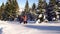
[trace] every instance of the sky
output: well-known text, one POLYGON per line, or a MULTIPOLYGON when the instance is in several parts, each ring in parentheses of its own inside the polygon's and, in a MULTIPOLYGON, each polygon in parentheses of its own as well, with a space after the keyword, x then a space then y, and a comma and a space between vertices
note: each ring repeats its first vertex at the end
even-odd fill
MULTIPOLYGON (((20 8, 24 8, 26 3, 26 0, 17 0, 18 4, 20 8)), ((34 2, 37 6, 38 0, 28 0, 29 4, 30 8, 34 2)), ((0 0, 0 7, 3 2, 6 3, 7 0, 0 0)), ((47 4, 49 1, 50 0, 46 0, 47 4)))

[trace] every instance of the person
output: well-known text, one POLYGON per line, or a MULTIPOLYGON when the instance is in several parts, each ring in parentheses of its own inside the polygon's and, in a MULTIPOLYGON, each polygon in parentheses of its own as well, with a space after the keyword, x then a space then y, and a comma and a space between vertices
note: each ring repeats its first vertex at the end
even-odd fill
POLYGON ((21 15, 19 18, 20 23, 24 22, 23 21, 23 19, 21 15))
POLYGON ((26 14, 23 18, 24 22, 24 24, 27 24, 27 18, 26 14))

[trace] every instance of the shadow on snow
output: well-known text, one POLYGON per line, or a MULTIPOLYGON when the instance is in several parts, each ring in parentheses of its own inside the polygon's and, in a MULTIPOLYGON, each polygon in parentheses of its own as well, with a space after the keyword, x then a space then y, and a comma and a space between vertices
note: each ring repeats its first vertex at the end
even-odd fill
POLYGON ((41 26, 29 25, 25 25, 25 27, 36 29, 41 30, 47 30, 56 31, 60 31, 60 26, 41 26))
POLYGON ((0 28, 0 34, 2 34, 3 30, 2 32, 3 28, 0 28))

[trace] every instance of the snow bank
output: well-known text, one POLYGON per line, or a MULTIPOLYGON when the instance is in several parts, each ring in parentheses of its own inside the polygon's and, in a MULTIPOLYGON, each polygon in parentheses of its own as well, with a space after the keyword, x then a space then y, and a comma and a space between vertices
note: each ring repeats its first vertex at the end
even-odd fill
POLYGON ((0 21, 0 28, 2 28, 2 32, 4 33, 1 34, 9 34, 9 30, 14 30, 11 28, 13 28, 10 24, 9 25, 7 21, 0 21))
POLYGON ((19 24, 19 22, 14 21, 16 22, 12 21, 14 22, 6 21, 1 21, 0 19, 0 34, 60 34, 60 31, 59 27, 60 29, 60 24, 58 23, 46 23, 34 24, 28 24, 30 23, 26 24, 19 24), (50 27, 51 26, 53 27, 50 27))

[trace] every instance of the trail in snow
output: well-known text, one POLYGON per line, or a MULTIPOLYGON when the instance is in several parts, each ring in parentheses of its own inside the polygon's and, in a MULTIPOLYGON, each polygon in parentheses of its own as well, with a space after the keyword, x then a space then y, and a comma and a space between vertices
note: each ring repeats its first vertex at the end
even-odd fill
POLYGON ((0 31, 1 33, 0 34, 60 34, 60 23, 47 23, 35 24, 19 24, 18 22, 14 22, 4 21, 0 21, 0 31))

